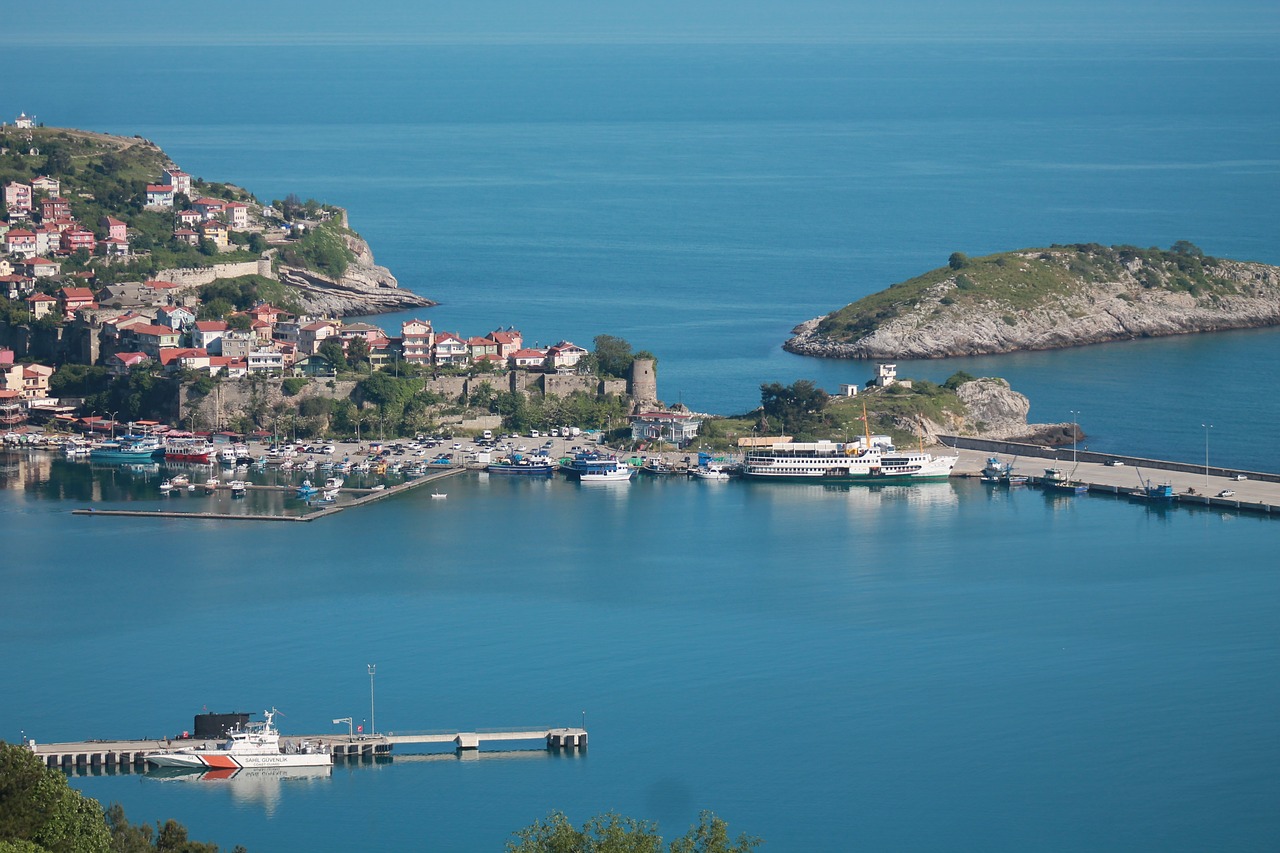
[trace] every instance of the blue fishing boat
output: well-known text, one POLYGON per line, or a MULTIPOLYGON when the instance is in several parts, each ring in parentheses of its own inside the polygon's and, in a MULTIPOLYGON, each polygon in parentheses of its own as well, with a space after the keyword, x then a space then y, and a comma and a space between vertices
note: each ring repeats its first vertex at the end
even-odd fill
POLYGON ((91 449, 89 455, 90 461, 109 463, 144 463, 164 455, 164 448, 159 440, 151 436, 133 434, 102 442, 91 449))

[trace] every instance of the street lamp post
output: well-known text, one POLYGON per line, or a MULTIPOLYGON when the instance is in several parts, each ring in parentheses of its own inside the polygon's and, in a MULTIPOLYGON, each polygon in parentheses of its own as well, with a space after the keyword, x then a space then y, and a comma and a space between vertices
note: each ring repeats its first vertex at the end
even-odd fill
POLYGON ((374 680, 376 672, 376 664, 368 664, 368 671, 370 679, 371 712, 370 719, 370 734, 376 734, 376 718, 374 712, 374 680))
POLYGON ((1207 495, 1209 488, 1209 431, 1213 428, 1213 424, 1206 424, 1202 423, 1202 427, 1205 431, 1205 487, 1207 495))
POLYGON ((118 414, 118 410, 111 413, 111 431, 110 435, 111 439, 114 439, 114 431, 116 416, 118 414))

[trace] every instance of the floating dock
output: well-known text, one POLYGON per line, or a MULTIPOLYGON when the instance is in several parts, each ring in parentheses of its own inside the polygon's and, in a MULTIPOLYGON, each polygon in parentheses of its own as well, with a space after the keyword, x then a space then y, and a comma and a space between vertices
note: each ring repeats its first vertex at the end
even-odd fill
MULTIPOLYGON (((588 735, 584 728, 564 727, 531 727, 525 728, 367 735, 310 735, 281 737, 281 743, 287 750, 304 742, 323 745, 331 750, 335 760, 389 755, 394 747, 414 745, 453 745, 456 751, 477 750, 487 744, 521 742, 542 742, 550 750, 586 750, 588 735)), ((185 749, 214 749, 226 739, 178 739, 102 740, 28 745, 47 767, 69 770, 83 768, 101 768, 111 770, 145 766, 147 754, 169 752, 185 749)))
MULTIPOLYGON (((403 483, 381 489, 365 488, 341 488, 339 492, 361 495, 341 506, 332 505, 300 515, 276 515, 199 512, 184 512, 169 510, 130 510, 83 508, 72 510, 73 515, 92 516, 154 518, 173 518, 203 520, 291 522, 308 523, 347 510, 403 493, 431 482, 436 482, 465 472, 465 467, 458 466, 434 471, 403 483)), ((249 485, 250 489, 284 492, 296 492, 297 486, 249 485)), ((219 484, 219 489, 230 488, 224 484, 219 484)))

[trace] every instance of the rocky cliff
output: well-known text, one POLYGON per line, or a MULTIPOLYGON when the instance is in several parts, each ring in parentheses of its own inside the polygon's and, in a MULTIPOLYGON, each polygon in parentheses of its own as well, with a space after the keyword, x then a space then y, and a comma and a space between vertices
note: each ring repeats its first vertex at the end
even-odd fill
POLYGON ((411 291, 400 290, 398 281, 388 268, 376 264, 371 249, 363 239, 353 234, 344 234, 343 238, 348 249, 354 256, 341 277, 330 276, 314 270, 283 264, 278 265, 277 272, 280 281, 295 288, 303 310, 313 314, 331 316, 347 316, 385 313, 417 307, 428 307, 438 304, 411 291))
POLYGON ((783 348, 802 355, 842 358, 931 358, 1059 348, 1127 339, 1276 325, 1280 323, 1280 267, 1205 257, 1190 244, 1167 251, 1089 244, 1024 250, 974 259, 954 255, 950 265, 864 298, 840 310, 797 326, 783 348))

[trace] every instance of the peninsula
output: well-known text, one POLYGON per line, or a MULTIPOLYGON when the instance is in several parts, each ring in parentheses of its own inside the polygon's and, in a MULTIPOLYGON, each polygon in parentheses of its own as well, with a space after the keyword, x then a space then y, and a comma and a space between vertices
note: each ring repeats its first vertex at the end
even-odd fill
POLYGON ((67 128, 41 127, 22 115, 13 125, 0 126, 0 183, 4 189, 4 221, 0 233, 8 265, 0 270, 12 300, 30 295, 37 281, 106 287, 132 281, 159 281, 194 287, 220 279, 257 276, 275 296, 308 313, 338 316, 366 315, 434 305, 432 301, 401 288, 389 269, 376 264, 368 244, 351 228, 345 209, 291 196, 265 204, 236 184, 204 180, 186 173, 154 143, 140 137, 125 137, 67 128))
POLYGON ((946 266, 894 285, 797 327, 783 349, 802 355, 832 358, 939 358, 1062 348, 1119 340, 1280 325, 1280 267, 1208 257, 1192 244, 1181 240, 1168 250, 1092 244, 1054 245, 971 258, 956 252, 946 266))

